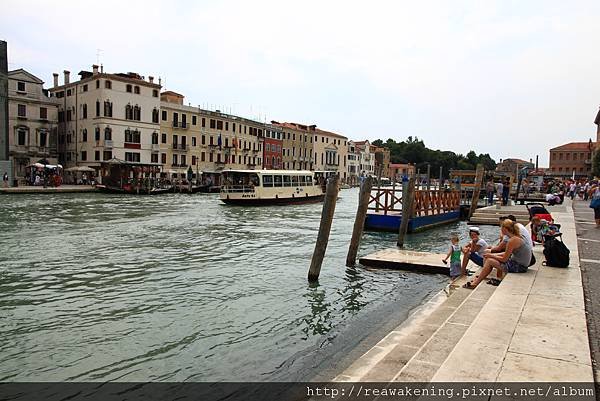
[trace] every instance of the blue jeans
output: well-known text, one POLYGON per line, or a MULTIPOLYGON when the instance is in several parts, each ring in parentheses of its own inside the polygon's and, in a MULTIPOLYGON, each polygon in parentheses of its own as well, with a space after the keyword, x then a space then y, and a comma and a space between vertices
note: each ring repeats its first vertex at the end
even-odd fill
POLYGON ((474 253, 471 253, 469 257, 469 259, 479 266, 482 267, 484 263, 483 258, 483 257, 478 254, 474 253))

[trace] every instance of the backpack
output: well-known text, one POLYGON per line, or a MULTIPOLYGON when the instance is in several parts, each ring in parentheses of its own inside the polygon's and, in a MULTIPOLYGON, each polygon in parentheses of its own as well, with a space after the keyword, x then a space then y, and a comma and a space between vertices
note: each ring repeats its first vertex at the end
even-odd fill
POLYGON ((570 250, 566 246, 562 240, 562 234, 558 233, 553 236, 548 236, 544 244, 544 248, 543 252, 546 259, 545 265, 555 267, 568 267, 569 263, 569 259, 570 250), (558 239, 560 236, 560 242, 558 239))

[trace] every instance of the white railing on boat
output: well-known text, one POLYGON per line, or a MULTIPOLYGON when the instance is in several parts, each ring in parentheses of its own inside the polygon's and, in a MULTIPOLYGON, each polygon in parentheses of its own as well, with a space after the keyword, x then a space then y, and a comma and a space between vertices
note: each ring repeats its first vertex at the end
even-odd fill
POLYGON ((221 192, 228 193, 242 193, 255 192, 255 188, 254 186, 234 185, 229 185, 225 186, 221 186, 221 192))

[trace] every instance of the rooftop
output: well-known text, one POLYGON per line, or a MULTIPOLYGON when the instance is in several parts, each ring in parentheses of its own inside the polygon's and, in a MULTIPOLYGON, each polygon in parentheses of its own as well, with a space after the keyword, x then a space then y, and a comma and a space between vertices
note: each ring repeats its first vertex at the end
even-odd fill
POLYGON ((588 151, 594 149, 594 148, 597 144, 597 142, 587 141, 589 142, 573 142, 558 146, 559 147, 551 148, 550 151, 588 151))

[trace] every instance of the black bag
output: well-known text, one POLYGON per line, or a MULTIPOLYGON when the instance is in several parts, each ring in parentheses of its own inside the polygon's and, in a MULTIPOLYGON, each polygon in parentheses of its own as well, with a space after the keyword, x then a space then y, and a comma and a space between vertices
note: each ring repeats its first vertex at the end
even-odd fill
POLYGON ((570 250, 566 246, 562 240, 562 233, 559 233, 552 236, 546 236, 546 239, 544 243, 544 248, 543 252, 546 259, 546 265, 554 267, 568 267, 570 258, 569 259, 570 250), (560 238, 560 241, 557 239, 560 238))
POLYGON ((532 254, 530 262, 528 267, 529 267, 533 266, 536 262, 536 260, 535 256, 532 251, 532 254))

